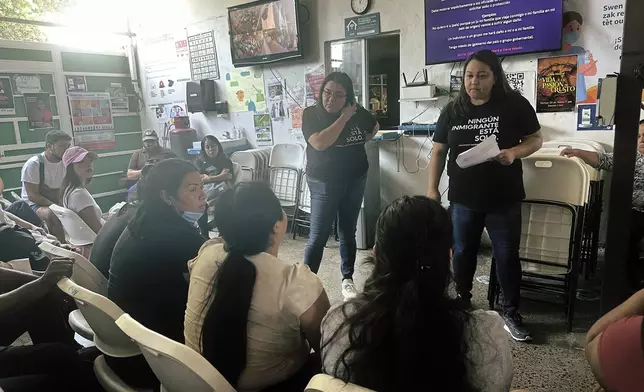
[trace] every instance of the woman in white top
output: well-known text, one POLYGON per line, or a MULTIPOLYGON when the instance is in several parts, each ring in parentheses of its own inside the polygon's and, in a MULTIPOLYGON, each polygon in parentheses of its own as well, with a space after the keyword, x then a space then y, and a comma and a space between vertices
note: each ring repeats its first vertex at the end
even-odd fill
POLYGON ((451 281, 450 265, 452 238, 452 231, 448 213, 439 203, 422 196, 404 196, 387 207, 378 219, 373 259, 374 270, 365 285, 364 292, 354 299, 331 309, 322 323, 322 349, 323 371, 337 378, 381 392, 440 390, 459 392, 480 391, 509 391, 513 374, 511 351, 501 317, 494 312, 472 311, 465 308, 463 302, 450 297, 448 291, 451 281))
POLYGON ((287 219, 276 196, 266 184, 258 182, 244 182, 223 193, 215 203, 215 220, 225 243, 207 242, 194 260, 189 262, 190 280, 184 330, 186 345, 200 352, 239 391, 302 391, 312 376, 320 372, 320 323, 331 305, 320 280, 306 265, 286 263, 278 258, 279 247, 287 228, 287 219))
POLYGON ((99 157, 95 152, 91 152, 79 146, 75 146, 66 150, 63 156, 62 161, 66 171, 60 190, 60 200, 63 206, 75 212, 95 233, 99 232, 103 224, 101 216, 102 212, 100 208, 89 192, 86 188, 92 177, 94 172, 93 163, 99 157))

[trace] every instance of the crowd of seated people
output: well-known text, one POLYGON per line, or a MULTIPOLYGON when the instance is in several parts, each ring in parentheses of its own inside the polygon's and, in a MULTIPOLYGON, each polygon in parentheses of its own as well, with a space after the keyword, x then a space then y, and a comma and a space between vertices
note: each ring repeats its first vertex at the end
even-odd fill
MULTIPOLYGON (((96 155, 79 147, 68 148, 60 158, 66 172, 59 189, 61 204, 77 212, 98 234, 89 259, 109 281, 108 297, 144 326, 200 352, 238 391, 303 391, 310 379, 319 372, 377 391, 423 390, 428 385, 449 385, 449 391, 510 391, 513 377, 512 354, 502 318, 496 312, 474 311, 450 294, 452 231, 449 213, 438 203, 423 196, 403 196, 385 208, 376 225, 376 242, 370 262, 374 266, 361 294, 332 308, 321 280, 305 265, 280 258, 279 249, 289 224, 279 201, 266 183, 245 181, 214 196, 215 220, 221 238, 208 241, 198 226, 210 198, 204 184, 230 180, 230 164, 216 138, 206 137, 201 158, 195 164, 176 158, 165 159, 148 168, 137 189, 137 202, 127 204, 106 222, 96 226, 100 211, 86 189, 96 155), (86 219, 84 212, 96 215, 86 219)), ((63 385, 60 390, 99 391, 90 363, 73 340, 65 318, 74 305, 54 288, 59 278, 71 276, 71 260, 47 260, 43 277, 16 272, 10 265, 0 264, 0 345, 7 346, 27 330, 35 345, 23 348, 0 349, 0 387, 6 391, 46 390, 41 385, 63 385)), ((640 391, 644 386, 643 338, 644 290, 599 320, 588 333, 586 355, 598 382, 609 391, 640 391)), ((158 389, 159 382, 142 355, 131 358, 105 358, 112 369, 132 387, 158 389)), ((44 228, 5 213, 17 226, 46 237, 44 228)), ((7 238, 0 222, 0 243, 7 238)))

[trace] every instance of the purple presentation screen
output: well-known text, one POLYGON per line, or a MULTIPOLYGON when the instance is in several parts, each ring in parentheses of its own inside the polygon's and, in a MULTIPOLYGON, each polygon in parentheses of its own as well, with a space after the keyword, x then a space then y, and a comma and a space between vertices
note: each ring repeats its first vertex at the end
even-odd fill
POLYGON ((563 0, 425 0, 426 26, 426 64, 433 64, 460 61, 464 60, 474 52, 485 49, 491 50, 502 56, 559 50, 562 44, 562 34, 563 0))

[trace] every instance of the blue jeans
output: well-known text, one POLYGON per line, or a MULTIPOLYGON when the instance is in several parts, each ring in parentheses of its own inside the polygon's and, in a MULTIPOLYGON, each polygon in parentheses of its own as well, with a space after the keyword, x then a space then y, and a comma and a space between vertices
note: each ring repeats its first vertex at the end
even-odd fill
POLYGON ((311 225, 309 239, 305 251, 305 264, 309 266, 314 273, 318 272, 326 243, 331 233, 333 223, 337 215, 337 225, 340 245, 341 265, 341 272, 344 279, 352 279, 356 255, 356 240, 355 236, 357 223, 365 191, 366 175, 356 179, 345 181, 326 182, 308 177, 308 183, 311 195, 311 225))
POLYGON ((477 265, 477 257, 483 228, 486 227, 492 243, 494 257, 496 261, 496 272, 503 295, 502 305, 504 313, 518 311, 520 297, 521 266, 519 256, 519 252, 521 228, 521 204, 517 203, 503 209, 489 212, 472 209, 460 204, 451 204, 450 209, 453 227, 453 266, 457 293, 466 298, 471 298, 473 280, 477 265))

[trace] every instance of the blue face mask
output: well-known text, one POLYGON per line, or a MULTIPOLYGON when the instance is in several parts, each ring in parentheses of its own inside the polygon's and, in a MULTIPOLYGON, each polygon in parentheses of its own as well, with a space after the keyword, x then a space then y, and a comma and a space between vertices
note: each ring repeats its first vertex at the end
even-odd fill
POLYGON ((181 217, 194 226, 197 227, 199 219, 201 219, 205 212, 197 212, 183 211, 185 212, 181 212, 181 217))
POLYGON ((574 31, 576 32, 567 32, 563 34, 563 42, 567 44, 572 44, 578 41, 580 38, 581 33, 578 31, 574 31))

